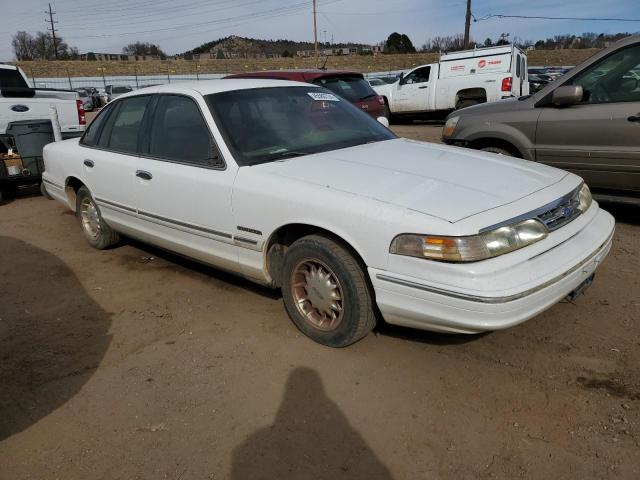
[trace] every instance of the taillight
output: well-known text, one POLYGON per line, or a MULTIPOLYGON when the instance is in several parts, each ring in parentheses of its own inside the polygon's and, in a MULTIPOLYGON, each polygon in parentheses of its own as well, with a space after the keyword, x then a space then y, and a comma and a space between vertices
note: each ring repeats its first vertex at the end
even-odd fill
POLYGON ((80 100, 76 100, 77 111, 79 124, 82 125, 86 125, 86 120, 84 107, 83 106, 83 102, 80 100))
POLYGON ((377 96, 377 100, 380 105, 385 105, 384 97, 380 96, 377 96))
POLYGON ((509 92, 512 90, 512 86, 513 78, 511 77, 507 77, 502 80, 501 92, 509 92))

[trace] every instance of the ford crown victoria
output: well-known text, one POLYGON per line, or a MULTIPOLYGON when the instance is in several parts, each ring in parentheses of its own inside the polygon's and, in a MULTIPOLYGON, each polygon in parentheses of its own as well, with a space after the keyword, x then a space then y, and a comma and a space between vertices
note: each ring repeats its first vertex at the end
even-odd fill
POLYGON ((611 248, 614 219, 599 207, 580 177, 552 167, 498 155, 398 138, 387 128, 329 90, 316 86, 284 81, 247 79, 190 83, 152 87, 121 96, 104 108, 80 139, 57 142, 44 148, 46 192, 76 212, 83 233, 90 245, 101 250, 116 244, 120 235, 131 236, 281 290, 287 312, 297 327, 315 341, 337 348, 364 338, 381 318, 390 323, 445 332, 472 333, 505 328, 521 323, 589 285, 596 269, 611 248))

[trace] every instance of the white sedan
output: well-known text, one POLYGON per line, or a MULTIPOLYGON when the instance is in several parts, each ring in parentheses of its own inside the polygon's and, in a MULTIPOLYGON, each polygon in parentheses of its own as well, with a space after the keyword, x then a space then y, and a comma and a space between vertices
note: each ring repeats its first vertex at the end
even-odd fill
POLYGON ((402 139, 346 101, 319 87, 292 82, 265 80, 223 80, 152 87, 121 96, 103 109, 81 138, 46 145, 44 181, 47 193, 76 212, 84 235, 91 245, 101 250, 115 244, 122 233, 281 290, 286 308, 297 328, 316 341, 334 347, 348 346, 367 335, 380 318, 394 324, 445 332, 472 333, 507 328, 531 318, 568 296, 575 297, 591 283, 596 269, 610 250, 615 221, 593 201, 588 188, 577 175, 543 165, 503 156, 402 139))

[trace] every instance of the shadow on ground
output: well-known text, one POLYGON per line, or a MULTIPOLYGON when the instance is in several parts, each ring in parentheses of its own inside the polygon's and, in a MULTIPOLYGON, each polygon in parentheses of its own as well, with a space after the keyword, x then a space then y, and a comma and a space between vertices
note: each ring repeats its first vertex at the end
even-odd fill
POLYGON ((2 281, 0 291, 0 441, 27 428, 71 399, 89 379, 104 356, 110 342, 109 330, 111 319, 90 297, 68 266, 52 254, 16 239, 0 236, 0 277, 2 281))
POLYGON ((640 206, 629 204, 606 202, 600 202, 600 206, 614 216, 617 222, 635 225, 640 225, 640 206))
POLYGON ((283 399, 272 425, 253 434, 233 451, 232 480, 272 479, 286 480, 297 479, 332 480, 338 478, 351 479, 388 480, 393 478, 389 471, 376 456, 359 433, 354 429, 340 409, 326 394, 320 377, 314 370, 307 368, 297 368, 289 375, 283 399))

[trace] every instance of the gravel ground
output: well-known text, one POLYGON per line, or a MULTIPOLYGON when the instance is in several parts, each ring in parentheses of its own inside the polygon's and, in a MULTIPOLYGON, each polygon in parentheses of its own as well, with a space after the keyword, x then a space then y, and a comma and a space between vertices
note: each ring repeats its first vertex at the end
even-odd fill
MULTIPOLYGON (((108 251, 93 251, 84 241, 74 216, 59 204, 40 197, 26 197, 0 205, 0 429, 0 478, 13 479, 450 479, 505 478, 559 479, 640 478, 640 216, 637 209, 606 205, 618 221, 612 252, 600 269, 593 286, 574 303, 562 303, 519 327, 480 336, 449 336, 382 325, 374 333, 352 347, 338 350, 322 347, 301 336, 287 318, 278 293, 130 240, 108 251)), ((413 125, 396 128, 402 135, 437 141, 439 126, 413 125)))

